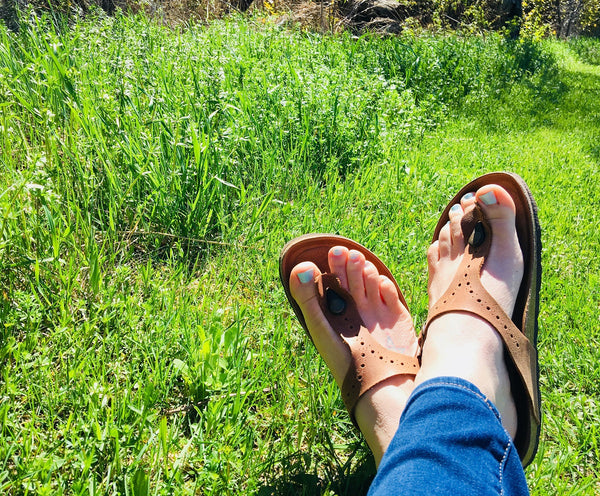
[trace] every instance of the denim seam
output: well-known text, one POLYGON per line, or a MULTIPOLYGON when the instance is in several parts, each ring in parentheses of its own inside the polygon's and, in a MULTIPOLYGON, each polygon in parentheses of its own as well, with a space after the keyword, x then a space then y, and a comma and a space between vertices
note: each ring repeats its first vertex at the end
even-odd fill
MULTIPOLYGON (((449 386, 456 387, 471 393, 483 401, 488 409, 492 412, 499 422, 501 421, 499 414, 486 396, 477 391, 457 383, 445 382, 433 382, 429 385, 449 386)), ((507 458, 509 450, 512 442, 508 441, 505 448, 503 456, 499 464, 499 472, 500 496, 504 496, 503 477, 503 468, 507 458)))
POLYGON ((505 449, 503 458, 500 462, 499 467, 499 472, 500 492, 500 496, 504 496, 503 475, 504 470, 503 469, 506 462, 511 444, 512 443, 508 442, 505 449))

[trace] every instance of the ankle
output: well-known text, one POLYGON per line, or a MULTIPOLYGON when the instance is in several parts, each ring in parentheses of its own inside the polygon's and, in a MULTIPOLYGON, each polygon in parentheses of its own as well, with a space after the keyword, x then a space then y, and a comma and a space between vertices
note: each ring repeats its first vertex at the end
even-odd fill
POLYGON ((457 312, 440 316, 431 323, 427 331, 427 338, 423 352, 423 366, 446 369, 451 368, 468 371, 474 369, 474 376, 480 375, 481 369, 494 368, 494 364, 503 364, 504 349, 502 339, 492 326, 482 318, 472 314, 457 312))
POLYGON ((398 376, 376 386, 365 394, 358 403, 355 410, 355 417, 359 427, 373 454, 377 466, 388 447, 398 428, 400 415, 403 410, 414 387, 414 381, 412 377, 404 376, 398 376))
POLYGON ((475 385, 497 408, 502 418, 503 425, 514 438, 516 431, 516 412, 511 392, 510 379, 504 357, 504 345, 502 339, 492 326, 484 320, 471 314, 463 313, 451 313, 439 317, 433 321, 428 329, 422 356, 422 366, 415 382, 416 385, 433 378, 443 376, 459 377, 475 385))

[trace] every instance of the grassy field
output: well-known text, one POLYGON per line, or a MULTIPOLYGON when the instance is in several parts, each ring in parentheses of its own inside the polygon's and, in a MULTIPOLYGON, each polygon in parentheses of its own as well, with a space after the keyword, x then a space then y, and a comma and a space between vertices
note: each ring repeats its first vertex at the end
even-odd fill
POLYGON ((325 36, 278 29, 258 18, 169 31, 139 17, 90 20, 56 30, 42 20, 29 20, 16 35, 0 28, 0 490, 4 494, 272 494, 339 495, 364 494, 374 473, 374 461, 348 418, 333 380, 291 313, 277 278, 277 255, 286 241, 305 232, 334 232, 355 238, 379 254, 399 280, 418 326, 423 323, 427 310, 425 253, 439 213, 457 189, 476 175, 493 170, 514 170, 527 180, 539 204, 544 243, 540 343, 544 421, 539 453, 527 473, 533 495, 597 494, 600 490, 600 252, 597 227, 600 223, 600 41, 507 42, 500 37, 422 36, 383 39, 345 35, 325 36))

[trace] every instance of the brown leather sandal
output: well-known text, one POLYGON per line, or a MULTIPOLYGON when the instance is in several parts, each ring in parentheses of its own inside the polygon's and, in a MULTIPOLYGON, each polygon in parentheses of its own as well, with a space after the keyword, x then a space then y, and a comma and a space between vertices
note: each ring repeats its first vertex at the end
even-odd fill
POLYGON ((433 241, 437 240, 441 230, 448 220, 450 207, 459 202, 464 194, 476 191, 486 184, 497 184, 508 191, 516 205, 516 229, 524 260, 524 273, 512 317, 508 316, 483 287, 480 280, 481 270, 489 253, 493 234, 481 210, 478 206, 463 217, 461 225, 463 234, 468 241, 462 261, 454 279, 446 292, 431 309, 420 338, 421 345, 426 338, 427 329, 433 320, 444 313, 460 311, 473 313, 486 320, 498 331, 504 342, 513 395, 517 409, 518 427, 514 442, 524 467, 532 461, 537 450, 541 423, 541 404, 539 388, 539 371, 536 346, 537 342, 539 303, 539 294, 541 282, 541 249, 540 228, 537 213, 537 206, 529 189, 522 178, 516 174, 499 172, 483 175, 462 188, 445 209, 434 232, 433 241))
POLYGON ((290 293, 289 281, 292 269, 298 264, 305 261, 312 261, 322 273, 316 280, 319 303, 327 321, 333 330, 337 331, 352 357, 352 365, 346 374, 341 390, 345 405, 355 425, 354 410, 361 396, 375 386, 393 377, 400 375, 416 375, 420 365, 417 358, 405 355, 386 349, 375 339, 364 325, 352 296, 341 286, 338 278, 333 274, 329 274, 328 253, 333 246, 342 246, 362 252, 367 260, 373 263, 381 275, 387 276, 395 285, 401 302, 407 308, 405 300, 397 283, 390 272, 380 259, 360 244, 342 236, 323 234, 309 234, 294 239, 285 245, 280 256, 280 277, 287 297, 299 321, 310 338, 310 333, 300 308, 290 293))

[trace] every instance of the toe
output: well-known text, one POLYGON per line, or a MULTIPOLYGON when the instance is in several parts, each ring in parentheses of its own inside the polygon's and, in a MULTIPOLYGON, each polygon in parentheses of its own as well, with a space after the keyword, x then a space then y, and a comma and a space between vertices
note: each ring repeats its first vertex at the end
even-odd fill
MULTIPOLYGON (((493 184, 484 186, 477 191, 477 203, 481 208, 492 229, 493 235, 493 241, 490 253, 490 258, 497 256, 501 256, 502 253, 513 253, 512 259, 518 270, 515 271, 515 278, 520 281, 522 274, 522 253, 517 235, 515 218, 516 212, 515 204, 509 193, 504 188, 493 184)), ((494 272, 494 264, 485 265, 489 272, 494 272)))
POLYGON ((358 305, 360 305, 365 298, 365 284, 363 274, 366 260, 363 254, 356 250, 350 250, 348 254, 348 258, 346 267, 346 271, 348 280, 348 287, 350 292, 358 305))
POLYGON ((328 256, 328 260, 331 273, 335 274, 338 278, 342 287, 347 290, 349 289, 346 268, 349 251, 346 247, 340 246, 334 246, 329 251, 328 256))
POLYGON ((296 300, 304 317, 309 334, 314 344, 330 369, 337 383, 341 387, 346 373, 350 364, 350 356, 346 351, 346 347, 341 342, 337 333, 331 328, 322 311, 317 296, 317 286, 315 282, 321 273, 318 268, 313 262, 302 262, 293 268, 290 275, 290 289, 292 297, 296 300))
POLYGON ((476 200, 476 196, 474 192, 469 192, 464 195, 461 199, 460 203, 462 207, 465 212, 467 210, 474 205, 476 200))
POLYGON ((366 261, 363 271, 363 275, 366 298, 369 305, 377 305, 381 303, 381 299, 379 286, 380 286, 379 274, 374 264, 369 261, 366 261))
POLYGON ((515 205, 513 200, 509 193, 503 188, 497 185, 492 184, 484 186, 477 191, 476 196, 477 202, 481 207, 487 219, 491 221, 498 220, 505 220, 514 221, 515 213, 515 205))
POLYGON ((451 207, 449 212, 450 224, 449 228, 450 232, 451 245, 450 252, 452 258, 455 258, 464 252, 465 244, 464 238, 461 226, 461 221, 464 214, 464 210, 460 204, 456 204, 451 207))
POLYGON ((439 245, 439 241, 434 241, 429 247, 427 253, 427 259, 430 270, 436 266, 439 261, 440 257, 439 245))
POLYGON ((380 297, 384 304, 393 312, 399 314, 403 309, 402 305, 400 301, 396 287, 392 281, 386 276, 380 275, 379 278, 379 291, 380 297))
POLYGON ((450 222, 448 221, 442 228, 439 234, 438 242, 439 252, 439 258, 445 258, 451 256, 451 239, 450 222))
POLYGON ((302 262, 294 267, 291 272, 289 282, 291 295, 301 307, 301 308, 312 301, 318 306, 316 298, 317 292, 315 281, 320 274, 318 267, 313 262, 302 262))

